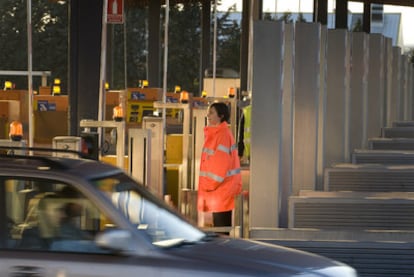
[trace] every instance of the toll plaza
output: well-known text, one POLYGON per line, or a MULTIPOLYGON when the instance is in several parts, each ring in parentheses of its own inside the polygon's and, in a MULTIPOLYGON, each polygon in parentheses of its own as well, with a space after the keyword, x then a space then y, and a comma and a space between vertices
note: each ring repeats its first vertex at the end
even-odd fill
MULTIPOLYGON (((233 87, 230 96, 226 95, 227 89, 219 98, 206 95, 202 97, 195 97, 187 92, 178 90, 167 93, 167 102, 162 102, 162 92, 160 88, 142 87, 129 88, 121 91, 106 91, 105 121, 83 119, 78 123, 81 129, 79 137, 68 135, 68 95, 53 94, 53 86, 41 86, 35 93, 33 100, 34 128, 34 142, 36 146, 52 147, 63 147, 74 150, 88 149, 91 158, 102 160, 123 168, 140 181, 161 198, 167 197, 173 206, 180 207, 184 213, 192 215, 192 220, 197 221, 197 216, 194 212, 195 207, 199 161, 203 140, 203 129, 206 124, 207 105, 215 101, 222 101, 228 103, 231 111, 231 125, 232 133, 236 138, 237 116, 237 105, 233 87), (119 115, 114 115, 118 108, 122 110, 119 115), (165 122, 161 119, 161 114, 165 114, 165 122)), ((21 121, 25 133, 22 142, 27 143, 28 116, 27 111, 27 91, 13 90, 0 91, 2 110, 4 114, 0 140, 9 143, 10 120, 21 121)))
MULTIPOLYGON (((398 265, 390 253, 405 251, 402 258, 408 266, 410 254, 409 246, 413 241, 413 189, 411 185, 413 153, 412 131, 413 121, 413 69, 406 56, 385 37, 377 34, 351 33, 345 29, 330 30, 318 23, 303 23, 263 22, 254 22, 252 74, 251 155, 249 164, 243 166, 244 194, 240 196, 234 222, 230 229, 232 235, 322 252, 326 255, 350 263, 357 261, 363 263, 365 272, 377 272, 381 270, 375 261, 380 255, 387 267, 396 269, 398 265)), ((227 101, 232 108, 231 128, 237 138, 238 105, 241 100, 241 91, 233 99, 222 90, 222 95, 195 97, 191 95, 183 101, 181 92, 168 92, 164 101, 161 88, 152 87, 150 83, 148 87, 129 88, 123 91, 106 91, 105 120, 80 119, 79 123, 82 133, 90 135, 90 145, 99 149, 94 155, 103 160, 124 168, 156 194, 178 208, 182 213, 209 230, 218 230, 208 226, 208 218, 201 220, 195 212, 195 197, 197 189, 197 172, 207 105, 213 101, 227 101), (117 123, 112 116, 114 107, 123 107, 123 122, 117 123)), ((43 94, 39 87, 39 94, 34 96, 35 142, 48 143, 68 134, 56 120, 58 116, 67 116, 68 103, 63 96, 43 94)), ((4 92, 7 96, 4 102, 10 118, 16 118, 16 106, 22 111, 18 117, 26 127, 28 115, 24 111, 28 102, 22 92, 9 90, 4 92)), ((8 141, 8 120, 4 127, 4 139, 8 141)))
MULTIPOLYGON (((36 144, 91 151, 91 157, 119 166, 189 218, 207 230, 218 231, 230 231, 233 236, 246 237, 304 249, 311 249, 317 253, 322 249, 330 256, 348 262, 347 258, 360 260, 361 245, 376 258, 387 249, 388 253, 403 251, 406 243, 412 240, 413 172, 413 69, 398 48, 392 47, 389 39, 378 35, 357 34, 352 36, 345 30, 328 30, 318 23, 298 23, 294 26, 280 22, 257 22, 254 26, 255 38, 254 42, 253 85, 251 95, 251 149, 250 162, 242 166, 243 194, 239 196, 232 226, 224 228, 211 227, 208 215, 199 215, 196 210, 197 181, 206 111, 209 104, 215 101, 227 101, 232 111, 230 127, 237 138, 242 93, 238 90, 235 96, 229 94, 235 90, 220 91, 222 95, 198 97, 184 91, 168 92, 164 103, 161 88, 139 87, 118 91, 106 91, 105 121, 83 119, 79 122, 81 137, 69 136, 65 124, 68 120, 68 98, 53 92, 53 87, 40 87, 33 100, 34 122, 34 139, 36 144)), ((27 92, 8 89, 0 92, 3 119, 0 144, 26 145, 27 134, 23 134, 21 142, 10 140, 10 120, 22 122, 23 130, 28 127, 27 92)), ((391 254, 383 256, 390 268, 394 266, 391 254)), ((367 259, 364 270, 378 271, 375 266, 369 267, 367 259)))

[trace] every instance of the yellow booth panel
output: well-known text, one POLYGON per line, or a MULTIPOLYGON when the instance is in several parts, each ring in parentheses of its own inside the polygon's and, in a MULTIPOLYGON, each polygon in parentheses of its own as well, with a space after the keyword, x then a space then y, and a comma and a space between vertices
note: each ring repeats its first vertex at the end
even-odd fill
POLYGON ((166 138, 166 163, 169 164, 181 164, 183 161, 183 138, 182 134, 168 134, 166 138))
POLYGON ((166 188, 165 195, 170 195, 174 206, 178 208, 178 199, 180 175, 180 170, 179 166, 167 166, 166 169, 166 188))
MULTIPOLYGON (((167 93, 166 98, 166 102, 169 103, 180 103, 180 93, 167 93)), ((174 118, 178 118, 179 114, 181 110, 179 109, 167 109, 166 112, 166 117, 174 118)))
POLYGON ((128 101, 127 106, 127 122, 130 123, 142 123, 142 118, 146 116, 152 116, 154 111, 153 105, 153 101, 128 101))
POLYGON ((140 123, 142 118, 140 118, 141 113, 140 112, 140 104, 137 102, 128 102, 127 105, 127 122, 130 123, 140 123))
MULTIPOLYGON (((99 159, 102 162, 110 164, 114 166, 117 166, 117 156, 115 155, 103 155, 105 156, 100 156, 99 159)), ((124 156, 124 168, 125 172, 128 172, 128 168, 129 160, 128 156, 124 156)))

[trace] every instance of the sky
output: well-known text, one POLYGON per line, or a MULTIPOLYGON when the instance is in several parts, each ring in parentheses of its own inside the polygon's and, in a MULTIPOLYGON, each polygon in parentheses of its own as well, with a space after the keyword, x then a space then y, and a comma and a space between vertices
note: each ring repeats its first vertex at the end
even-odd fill
MULTIPOLYGON (((313 12, 313 0, 263 0, 263 11, 266 12, 275 12, 273 11, 282 12, 284 11, 310 13, 313 12)), ((414 32, 409 28, 414 25, 414 7, 406 7, 386 5, 384 7, 384 12, 401 13, 402 17, 403 34, 404 44, 405 47, 410 47, 414 48, 414 32)), ((231 6, 236 4, 237 10, 241 11, 242 7, 242 0, 222 0, 222 6, 217 8, 220 10, 227 10, 231 6)), ((348 9, 352 12, 357 13, 361 13, 363 10, 363 4, 359 2, 349 2, 348 9)), ((335 0, 328 0, 328 12, 332 12, 335 7, 335 0)))

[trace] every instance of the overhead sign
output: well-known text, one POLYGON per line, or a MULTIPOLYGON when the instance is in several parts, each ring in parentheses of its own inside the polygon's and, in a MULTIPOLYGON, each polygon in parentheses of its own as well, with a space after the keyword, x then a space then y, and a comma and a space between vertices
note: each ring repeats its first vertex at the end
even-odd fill
POLYGON ((122 24, 124 20, 124 0, 108 0, 107 15, 107 23, 116 24, 122 24))

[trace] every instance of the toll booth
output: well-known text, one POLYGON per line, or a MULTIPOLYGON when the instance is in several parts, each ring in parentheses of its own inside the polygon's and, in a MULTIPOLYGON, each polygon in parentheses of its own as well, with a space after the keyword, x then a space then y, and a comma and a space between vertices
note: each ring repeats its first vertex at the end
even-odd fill
POLYGON ((151 176, 152 168, 151 159, 152 153, 152 135, 151 137, 152 131, 149 129, 141 128, 132 128, 128 130, 128 171, 130 175, 134 178, 141 184, 147 187, 152 183, 152 174, 151 176))
MULTIPOLYGON (((178 195, 177 203, 181 206, 180 195, 180 191, 183 189, 191 189, 189 181, 191 166, 190 162, 191 160, 191 150, 192 146, 190 138, 190 127, 191 109, 189 103, 164 103, 160 102, 154 102, 154 108, 159 109, 165 110, 170 109, 178 111, 179 110, 178 114, 182 114, 182 161, 178 167, 179 173, 180 171, 179 178, 180 182, 177 189, 178 195)), ((161 128, 162 136, 165 134, 161 128)), ((164 160, 162 164, 164 168, 164 160)), ((163 147, 160 149, 164 149, 163 147)))
POLYGON ((15 120, 21 121, 20 116, 20 104, 18 100, 0 100, 0 139, 4 139, 8 138, 9 126, 8 128, 9 123, 15 120))
POLYGON ((126 122, 129 124, 134 124, 134 123, 138 125, 142 124, 142 121, 145 116, 152 116, 154 111, 153 102, 161 100, 162 96, 162 90, 159 88, 128 88, 127 93, 126 108, 127 106, 126 113, 126 122))
MULTIPOLYGON (((182 103, 177 100, 178 94, 171 94, 166 104, 159 101, 154 102, 154 108, 161 110, 165 110, 167 116, 166 121, 167 126, 165 160, 164 166, 166 177, 166 187, 164 187, 164 193, 169 195, 174 204, 178 205, 180 212, 195 222, 197 222, 197 210, 196 206, 197 194, 197 188, 202 147, 204 142, 204 128, 206 125, 206 118, 208 105, 216 101, 224 102, 229 105, 231 122, 230 127, 235 137, 237 132, 237 103, 236 98, 221 97, 197 98, 190 97, 188 103, 182 103), (171 125, 180 123, 183 129, 178 129, 172 130, 171 125)), ((162 128, 157 131, 161 132, 162 128)))
MULTIPOLYGON (((49 86, 43 85, 36 91, 34 91, 33 102, 34 126, 34 142, 40 144, 52 144, 53 138, 59 136, 68 136, 68 95, 62 94, 57 94, 53 95, 53 89, 49 86)), ((124 96, 122 95, 125 91, 108 90, 105 94, 105 120, 111 120, 112 110, 115 106, 119 105, 121 96, 125 99, 126 114, 125 119, 126 125, 126 129, 141 127, 143 117, 152 115, 154 111, 153 102, 161 100, 162 96, 162 92, 160 88, 141 88, 128 88, 124 96)), ((6 91, 0 91, 0 138, 7 138, 7 125, 13 120, 19 120, 23 125, 27 137, 29 127, 28 104, 28 94, 26 90, 8 90, 6 91)))
POLYGON ((56 96, 52 95, 40 94, 34 96, 33 100, 34 128, 34 139, 35 143, 50 144, 55 136, 64 136, 68 135, 68 95, 62 95, 56 96))
POLYGON ((147 166, 149 166, 149 172, 150 176, 149 181, 150 186, 149 187, 152 192, 161 198, 163 198, 165 189, 164 186, 164 148, 163 127, 162 118, 156 117, 143 117, 143 129, 149 131, 150 135, 149 140, 151 147, 151 160, 148 160, 147 166))
MULTIPOLYGON (((0 139, 3 138, 5 139, 8 138, 8 125, 11 121, 16 120, 20 121, 23 125, 23 130, 28 130, 28 113, 27 109, 28 101, 28 96, 26 91, 20 90, 8 90, 4 91, 0 91, 0 127, 0 139)), ((27 132, 25 132, 24 136, 27 137, 27 132)))
POLYGON ((106 121, 84 120, 80 120, 80 128, 84 128, 83 133, 89 133, 93 132, 98 131, 98 133, 102 134, 105 132, 101 129, 110 128, 116 130, 116 165, 120 168, 126 170, 125 163, 125 121, 106 121))
POLYGON ((231 69, 227 68, 217 68, 215 78, 214 78, 212 69, 207 69, 205 72, 205 76, 203 79, 203 88, 210 93, 209 96, 214 97, 223 97, 227 96, 227 89, 230 87, 240 87, 240 78, 239 73, 231 69))

